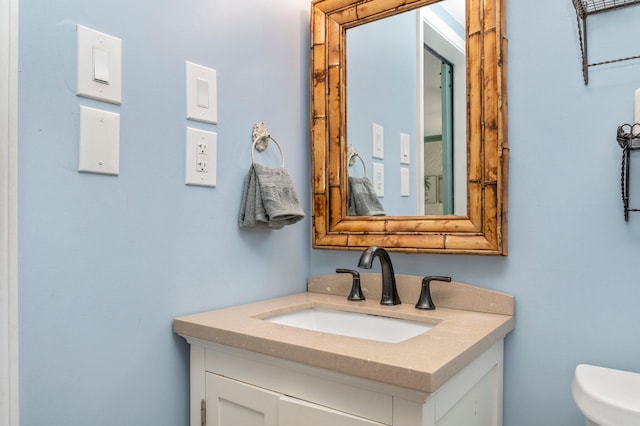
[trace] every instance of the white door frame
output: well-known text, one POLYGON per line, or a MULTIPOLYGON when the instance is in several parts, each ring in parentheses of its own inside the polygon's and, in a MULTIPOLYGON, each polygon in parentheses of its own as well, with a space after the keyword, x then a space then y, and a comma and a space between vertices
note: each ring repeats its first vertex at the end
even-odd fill
POLYGON ((18 0, 0 0, 0 426, 19 426, 18 381, 18 285, 17 272, 18 267, 17 254, 17 198, 18 100, 18 0))

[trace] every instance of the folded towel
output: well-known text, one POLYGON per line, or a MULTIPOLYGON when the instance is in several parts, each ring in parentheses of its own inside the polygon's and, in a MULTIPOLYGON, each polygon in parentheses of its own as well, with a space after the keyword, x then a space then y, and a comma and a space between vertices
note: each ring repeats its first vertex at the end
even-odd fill
POLYGON ((288 172, 283 168, 270 168, 254 163, 251 167, 245 182, 239 217, 239 227, 265 227, 273 229, 279 229, 286 225, 296 223, 305 217, 304 212, 300 204, 294 187, 288 172))
POLYGON ((385 211, 376 194, 372 184, 366 177, 360 178, 349 176, 348 181, 348 215, 365 216, 380 216, 385 215, 385 211))

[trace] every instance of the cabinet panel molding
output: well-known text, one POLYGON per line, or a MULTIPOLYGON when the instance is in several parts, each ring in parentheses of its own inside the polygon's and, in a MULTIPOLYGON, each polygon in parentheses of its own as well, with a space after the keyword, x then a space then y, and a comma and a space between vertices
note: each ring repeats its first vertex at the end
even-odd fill
POLYGON ((278 426, 278 401, 281 395, 273 392, 213 374, 209 373, 206 376, 206 390, 207 394, 206 405, 206 426, 278 426))
POLYGON ((384 424, 344 413, 325 407, 288 397, 282 397, 279 402, 279 417, 280 421, 279 426, 321 425, 342 426, 385 426, 384 424))

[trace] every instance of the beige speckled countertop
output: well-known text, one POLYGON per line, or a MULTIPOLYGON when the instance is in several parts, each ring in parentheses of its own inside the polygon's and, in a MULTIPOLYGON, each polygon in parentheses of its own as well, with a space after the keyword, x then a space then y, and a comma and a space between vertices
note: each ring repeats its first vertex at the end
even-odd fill
POLYGON ((309 292, 303 293, 176 318, 173 325, 174 331, 181 335, 248 350, 368 379, 430 393, 438 388, 514 328, 514 300, 512 296, 464 284, 432 282, 432 296, 437 309, 429 311, 416 310, 414 306, 419 294, 421 277, 402 275, 396 275, 399 294, 404 303, 396 306, 380 306, 380 274, 362 274, 362 288, 368 300, 361 302, 352 302, 345 300, 350 288, 351 276, 343 274, 310 278, 308 285, 309 292), (318 332, 272 323, 261 320, 273 315, 314 306, 366 313, 438 324, 429 331, 399 343, 386 343, 318 332))

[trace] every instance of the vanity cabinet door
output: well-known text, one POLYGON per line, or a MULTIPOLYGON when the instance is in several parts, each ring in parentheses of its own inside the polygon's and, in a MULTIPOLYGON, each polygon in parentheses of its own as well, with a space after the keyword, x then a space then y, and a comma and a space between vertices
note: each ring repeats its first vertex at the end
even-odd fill
POLYGON ((443 411, 447 410, 445 414, 436 421, 436 426, 461 426, 465 425, 482 426, 502 426, 501 414, 502 408, 501 373, 498 366, 493 368, 475 383, 466 383, 459 389, 455 395, 455 402, 448 408, 443 408, 439 411, 443 411))
POLYGON ((214 374, 206 373, 206 426, 358 426, 386 426, 386 425, 325 407, 282 395, 268 390, 214 374))
POLYGON ((270 391, 216 375, 207 373, 206 378, 206 426, 278 426, 278 401, 282 395, 270 391))
POLYGON ((386 426, 381 423, 376 422, 352 415, 300 400, 283 396, 279 402, 279 417, 280 421, 279 426, 324 426, 328 425, 333 426, 386 426))

